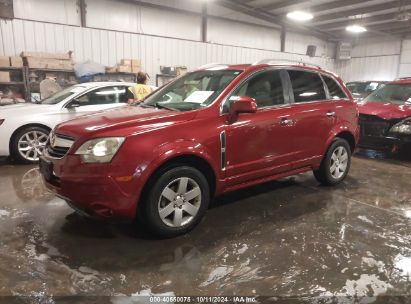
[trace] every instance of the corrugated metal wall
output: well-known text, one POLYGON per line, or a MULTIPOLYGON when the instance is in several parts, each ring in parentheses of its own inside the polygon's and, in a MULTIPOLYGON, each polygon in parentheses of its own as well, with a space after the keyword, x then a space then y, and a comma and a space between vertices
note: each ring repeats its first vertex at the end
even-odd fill
POLYGON ((411 77, 411 40, 403 40, 402 44, 400 61, 399 72, 399 77, 411 77))
POLYGON ((81 27, 15 19, 11 21, 0 20, 0 55, 15 55, 24 50, 29 51, 64 52, 72 49, 76 61, 80 62, 90 60, 110 66, 114 65, 124 58, 141 58, 143 68, 152 76, 158 73, 160 65, 186 65, 191 69, 210 62, 237 63, 251 63, 264 58, 274 58, 292 60, 302 60, 320 65, 333 70, 333 60, 320 58, 309 58, 305 56, 243 47, 238 47, 170 38, 95 29, 81 27))
POLYGON ((352 54, 353 58, 347 61, 335 61, 335 71, 346 81, 375 80, 392 80, 398 77, 398 72, 400 60, 401 46, 401 40, 393 38, 378 38, 374 39, 369 39, 361 40, 358 44, 354 46, 352 54))
MULTIPOLYGON (((187 65, 190 69, 206 63, 215 62, 238 63, 253 62, 263 58, 270 58, 300 60, 320 65, 339 74, 347 81, 373 79, 389 80, 401 76, 411 75, 411 41, 404 41, 401 49, 401 40, 392 38, 359 39, 353 50, 353 60, 333 63, 335 45, 312 36, 288 32, 286 36, 286 53, 280 53, 280 32, 272 27, 246 24, 239 22, 224 20, 211 17, 208 21, 208 43, 199 43, 201 35, 200 30, 201 19, 198 13, 201 5, 187 0, 166 4, 178 8, 190 9, 191 13, 166 12, 161 9, 110 0, 86 0, 87 8, 87 28, 81 28, 77 0, 14 0, 16 20, 10 21, 0 20, 0 54, 9 55, 19 54, 23 50, 36 51, 65 52, 72 49, 76 61, 92 60, 107 65, 114 65, 124 58, 141 58, 144 69, 151 75, 158 73, 160 65, 187 65), (309 58, 304 55, 309 44, 317 45, 317 58, 309 58)), ((238 13, 222 8, 210 3, 210 13, 221 17, 242 20, 238 13)), ((159 0, 143 0, 147 2, 165 4, 159 0)), ((249 18, 249 22, 256 21, 249 18)))

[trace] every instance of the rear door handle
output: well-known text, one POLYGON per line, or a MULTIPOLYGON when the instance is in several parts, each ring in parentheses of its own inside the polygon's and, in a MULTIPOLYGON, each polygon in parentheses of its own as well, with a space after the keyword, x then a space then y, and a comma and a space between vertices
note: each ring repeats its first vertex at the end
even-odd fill
POLYGON ((329 117, 335 117, 336 113, 334 112, 330 112, 332 111, 328 112, 327 112, 326 116, 329 117))

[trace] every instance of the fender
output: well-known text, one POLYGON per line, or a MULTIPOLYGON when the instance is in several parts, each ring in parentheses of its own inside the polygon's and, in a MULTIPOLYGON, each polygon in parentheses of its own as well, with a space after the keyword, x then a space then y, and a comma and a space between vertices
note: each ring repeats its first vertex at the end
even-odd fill
POLYGON ((355 134, 358 133, 357 128, 346 122, 342 122, 334 126, 334 127, 330 132, 324 148, 323 149, 323 153, 322 153, 324 156, 328 148, 331 144, 333 140, 337 137, 337 135, 343 132, 349 132, 354 138, 357 144, 357 137, 359 137, 355 134), (355 131, 353 133, 353 130, 357 130, 355 131))
POLYGON ((145 185, 148 180, 152 172, 154 172, 168 161, 179 156, 186 155, 190 155, 198 157, 202 159, 208 163, 214 172, 216 179, 221 179, 221 173, 218 166, 219 160, 215 161, 210 152, 208 148, 201 144, 195 141, 185 140, 180 140, 173 142, 164 144, 153 150, 153 154, 158 156, 150 162, 145 169, 141 177, 141 180, 145 185))

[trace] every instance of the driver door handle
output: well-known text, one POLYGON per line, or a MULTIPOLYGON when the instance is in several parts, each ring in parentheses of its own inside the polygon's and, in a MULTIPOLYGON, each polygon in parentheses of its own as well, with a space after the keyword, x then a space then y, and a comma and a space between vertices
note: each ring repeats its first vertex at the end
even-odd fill
POLYGON ((282 119, 281 117, 280 124, 282 126, 290 126, 294 124, 294 120, 291 119, 287 117, 283 117, 282 119))

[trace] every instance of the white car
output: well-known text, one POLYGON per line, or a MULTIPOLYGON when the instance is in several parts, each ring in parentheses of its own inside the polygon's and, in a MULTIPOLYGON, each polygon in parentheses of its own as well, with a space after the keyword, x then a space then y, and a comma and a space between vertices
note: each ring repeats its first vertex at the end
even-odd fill
POLYGON ((133 83, 117 82, 94 82, 80 84, 67 88, 57 93, 37 104, 19 104, 0 107, 0 156, 10 156, 17 161, 25 163, 34 163, 38 161, 48 140, 49 133, 57 124, 77 117, 83 115, 102 110, 123 106, 127 103, 127 91, 129 87, 134 85, 133 83))

